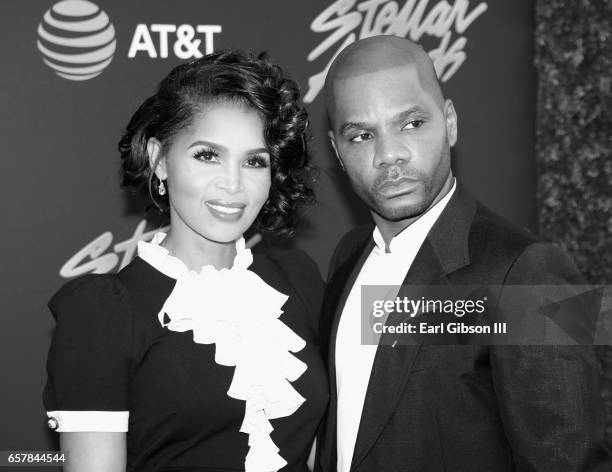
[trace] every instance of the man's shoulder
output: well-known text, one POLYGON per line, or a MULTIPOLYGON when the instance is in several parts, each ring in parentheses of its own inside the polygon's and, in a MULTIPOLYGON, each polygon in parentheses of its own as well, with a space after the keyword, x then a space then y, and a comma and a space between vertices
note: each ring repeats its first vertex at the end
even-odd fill
POLYGON ((471 264, 479 264, 484 267, 504 269, 505 275, 505 283, 521 283, 558 284, 560 280, 572 281, 576 282, 581 280, 580 274, 570 257, 554 243, 545 241, 527 229, 514 225, 483 205, 479 203, 471 227, 469 241, 471 264))
POLYGON ((512 252, 522 250, 528 246, 542 241, 541 239, 527 228, 522 228, 512 223, 479 202, 476 203, 477 207, 470 230, 470 242, 477 245, 484 242, 498 245, 501 249, 505 249, 512 252))
POLYGON ((471 263, 477 265, 481 264, 488 267, 510 267, 530 246, 539 245, 541 242, 540 238, 526 228, 522 228, 510 222, 481 203, 477 202, 476 211, 469 232, 469 255, 471 263))

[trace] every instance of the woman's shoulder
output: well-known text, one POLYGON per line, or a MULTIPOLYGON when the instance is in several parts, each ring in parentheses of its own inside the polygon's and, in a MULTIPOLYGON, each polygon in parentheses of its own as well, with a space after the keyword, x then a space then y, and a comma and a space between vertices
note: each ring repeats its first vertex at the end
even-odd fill
POLYGON ((128 339, 132 334, 133 325, 130 306, 128 301, 127 292, 115 274, 89 274, 65 283, 50 300, 48 306, 56 322, 53 345, 55 349, 61 356, 75 349, 97 349, 97 346, 113 346, 114 350, 123 352, 129 343, 128 339))
POLYGON ((277 287, 282 291, 288 285, 294 294, 298 296, 304 305, 314 318, 318 318, 324 289, 324 283, 317 265, 313 259, 305 252, 299 249, 268 249, 255 253, 255 264, 256 270, 268 283, 281 278, 285 287, 277 287))
POLYGON ((115 274, 88 274, 69 280, 49 299, 48 307, 59 325, 65 326, 76 323, 86 325, 97 318, 101 318, 100 314, 106 316, 110 313, 116 313, 124 310, 127 294, 124 286, 115 274))
POLYGON ((49 306, 55 316, 69 309, 71 310, 88 309, 95 307, 118 304, 124 298, 126 294, 125 288, 119 279, 116 274, 88 274, 66 282, 51 298, 49 302, 49 306))
POLYGON ((118 273, 96 274, 88 274, 68 281, 52 296, 49 302, 49 307, 56 318, 62 315, 73 312, 78 313, 82 317, 93 316, 97 313, 102 313, 107 317, 111 312, 118 315, 123 312, 131 311, 131 307, 140 303, 141 299, 149 299, 153 293, 161 296, 169 294, 174 282, 153 268, 141 259, 137 257, 118 273))
POLYGON ((313 277, 317 280, 321 280, 320 270, 314 260, 304 251, 296 248, 291 249, 273 249, 265 251, 264 256, 267 257, 289 275, 293 278, 298 277, 312 278, 313 277))
POLYGON ((317 265, 313 259, 303 250, 294 248, 290 249, 266 249, 255 254, 255 264, 261 266, 267 266, 279 272, 294 288, 299 289, 305 287, 317 290, 322 289, 324 283, 317 265), (263 262, 268 264, 261 264, 263 262))

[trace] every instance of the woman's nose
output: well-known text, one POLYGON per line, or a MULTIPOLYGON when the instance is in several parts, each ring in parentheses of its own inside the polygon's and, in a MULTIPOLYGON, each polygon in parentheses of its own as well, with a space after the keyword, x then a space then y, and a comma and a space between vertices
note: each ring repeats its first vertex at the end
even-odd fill
POLYGON ((226 192, 230 194, 234 194, 242 191, 242 171, 241 167, 237 166, 231 166, 226 169, 225 173, 219 181, 219 187, 226 191, 226 192))

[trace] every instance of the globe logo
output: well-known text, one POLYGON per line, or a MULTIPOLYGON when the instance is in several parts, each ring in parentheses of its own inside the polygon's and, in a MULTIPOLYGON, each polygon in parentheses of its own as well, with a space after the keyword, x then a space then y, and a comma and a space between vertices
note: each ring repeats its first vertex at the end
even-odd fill
POLYGON ((97 76, 111 63, 116 47, 115 30, 107 14, 92 2, 85 0, 64 0, 57 3, 45 13, 37 31, 38 37, 37 46, 43 57, 43 61, 61 77, 75 81, 84 81, 97 76))

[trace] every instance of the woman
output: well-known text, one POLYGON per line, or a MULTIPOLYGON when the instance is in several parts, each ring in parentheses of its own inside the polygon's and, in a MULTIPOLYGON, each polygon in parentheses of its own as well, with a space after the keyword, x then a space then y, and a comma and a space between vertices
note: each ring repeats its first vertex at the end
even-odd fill
POLYGON ((175 68, 134 114, 119 144, 123 165, 123 184, 148 192, 160 207, 169 209, 170 223, 168 234, 158 233, 150 243, 139 242, 137 258, 118 274, 90 275, 66 284, 49 302, 58 323, 48 358, 49 377, 44 396, 50 427, 61 433, 60 443, 68 458, 65 471, 137 471, 190 470, 305 471, 308 455, 328 398, 326 376, 318 345, 318 313, 323 284, 315 264, 300 251, 272 252, 266 256, 252 255, 242 235, 252 226, 278 234, 294 232, 297 206, 310 200, 312 193, 305 180, 307 166, 305 136, 308 118, 298 103, 297 84, 283 76, 281 69, 267 60, 230 51, 211 55, 175 68))

